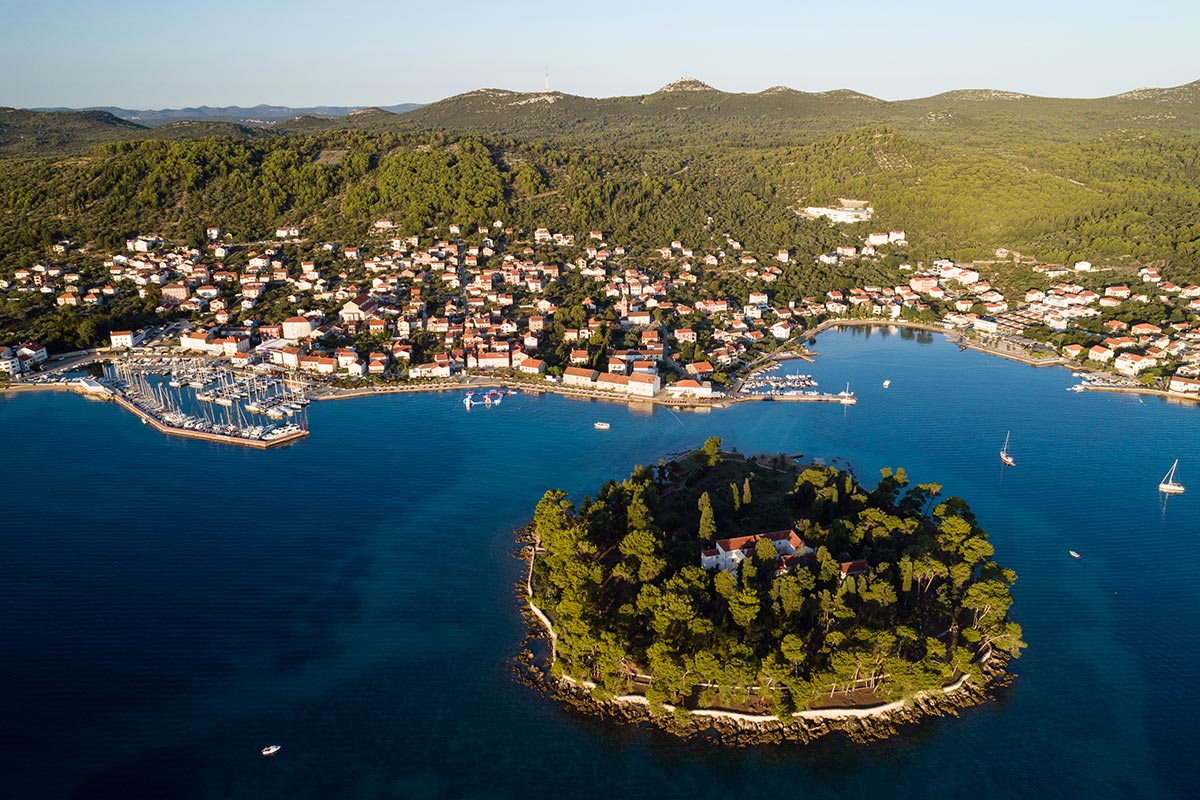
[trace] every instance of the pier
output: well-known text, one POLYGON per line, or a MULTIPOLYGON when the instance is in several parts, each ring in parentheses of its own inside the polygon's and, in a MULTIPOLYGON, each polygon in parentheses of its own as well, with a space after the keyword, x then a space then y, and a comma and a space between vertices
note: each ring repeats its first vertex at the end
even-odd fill
POLYGON ((220 443, 252 447, 258 449, 265 449, 291 443, 308 436, 310 432, 299 428, 270 439, 255 439, 208 431, 185 428, 169 424, 136 405, 121 392, 113 391, 113 400, 119 405, 137 416, 160 433, 220 443))

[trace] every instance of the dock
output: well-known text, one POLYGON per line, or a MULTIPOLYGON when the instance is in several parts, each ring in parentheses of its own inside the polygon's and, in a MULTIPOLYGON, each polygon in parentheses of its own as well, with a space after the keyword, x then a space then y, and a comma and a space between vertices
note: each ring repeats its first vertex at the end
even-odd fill
POLYGON ((308 430, 299 430, 271 440, 253 439, 206 431, 192 430, 168 424, 136 405, 120 392, 113 392, 113 399, 118 405, 136 415, 146 424, 164 434, 225 444, 244 446, 262 450, 294 442, 309 435, 308 430))

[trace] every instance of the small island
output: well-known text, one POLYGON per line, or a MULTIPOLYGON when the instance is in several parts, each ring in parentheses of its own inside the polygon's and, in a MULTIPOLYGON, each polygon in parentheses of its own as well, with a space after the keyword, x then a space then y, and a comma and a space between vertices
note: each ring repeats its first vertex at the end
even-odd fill
POLYGON ((528 610, 551 641, 544 659, 527 658, 526 674, 566 702, 602 716, 650 722, 682 736, 718 736, 723 742, 804 741, 840 729, 858 741, 888 736, 898 724, 979 703, 1008 681, 1007 664, 1025 646, 1020 627, 1009 619, 1015 573, 993 561, 993 547, 962 498, 943 498, 937 483, 910 485, 904 471, 885 469, 876 488, 869 491, 847 472, 784 455, 751 457, 721 450, 721 440, 711 437, 702 448, 651 468, 639 467, 624 481, 608 481, 576 507, 560 490, 545 493, 527 530, 528 610))

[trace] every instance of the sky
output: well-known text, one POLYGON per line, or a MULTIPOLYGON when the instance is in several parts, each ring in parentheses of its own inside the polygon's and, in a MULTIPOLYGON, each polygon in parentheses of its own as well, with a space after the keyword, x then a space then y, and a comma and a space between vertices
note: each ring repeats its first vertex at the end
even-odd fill
POLYGON ((430 2, 395 0, 0 0, 0 106, 167 108, 204 105, 385 105, 430 101, 482 87, 540 91, 548 66, 552 90, 593 97, 645 94, 686 75, 726 91, 753 92, 780 84, 808 92, 847 88, 889 100, 926 96, 953 89, 988 88, 1059 97, 1098 97, 1148 86, 1174 86, 1200 79, 1200 3, 1193 0, 1091 0, 1002 0, 995 2, 784 0, 610 0, 584 3, 513 0, 430 2))

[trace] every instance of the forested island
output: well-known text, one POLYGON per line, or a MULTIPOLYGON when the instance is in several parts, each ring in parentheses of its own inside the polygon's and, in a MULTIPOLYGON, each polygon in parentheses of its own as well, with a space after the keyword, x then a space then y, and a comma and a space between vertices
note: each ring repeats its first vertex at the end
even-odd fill
POLYGON ((624 481, 608 481, 577 507, 559 490, 548 491, 537 506, 530 530, 529 604, 554 641, 546 683, 562 698, 601 713, 652 720, 677 733, 695 734, 716 729, 741 741, 788 738, 807 740, 835 728, 860 739, 892 733, 894 722, 977 702, 1007 680, 1006 664, 1024 648, 1020 626, 1008 618, 1015 573, 993 560, 993 548, 964 499, 941 496, 937 483, 910 484, 903 470, 884 470, 876 489, 868 490, 847 472, 818 464, 802 466, 785 455, 751 458, 721 450, 721 440, 710 437, 703 448, 652 468, 639 467, 624 481))

